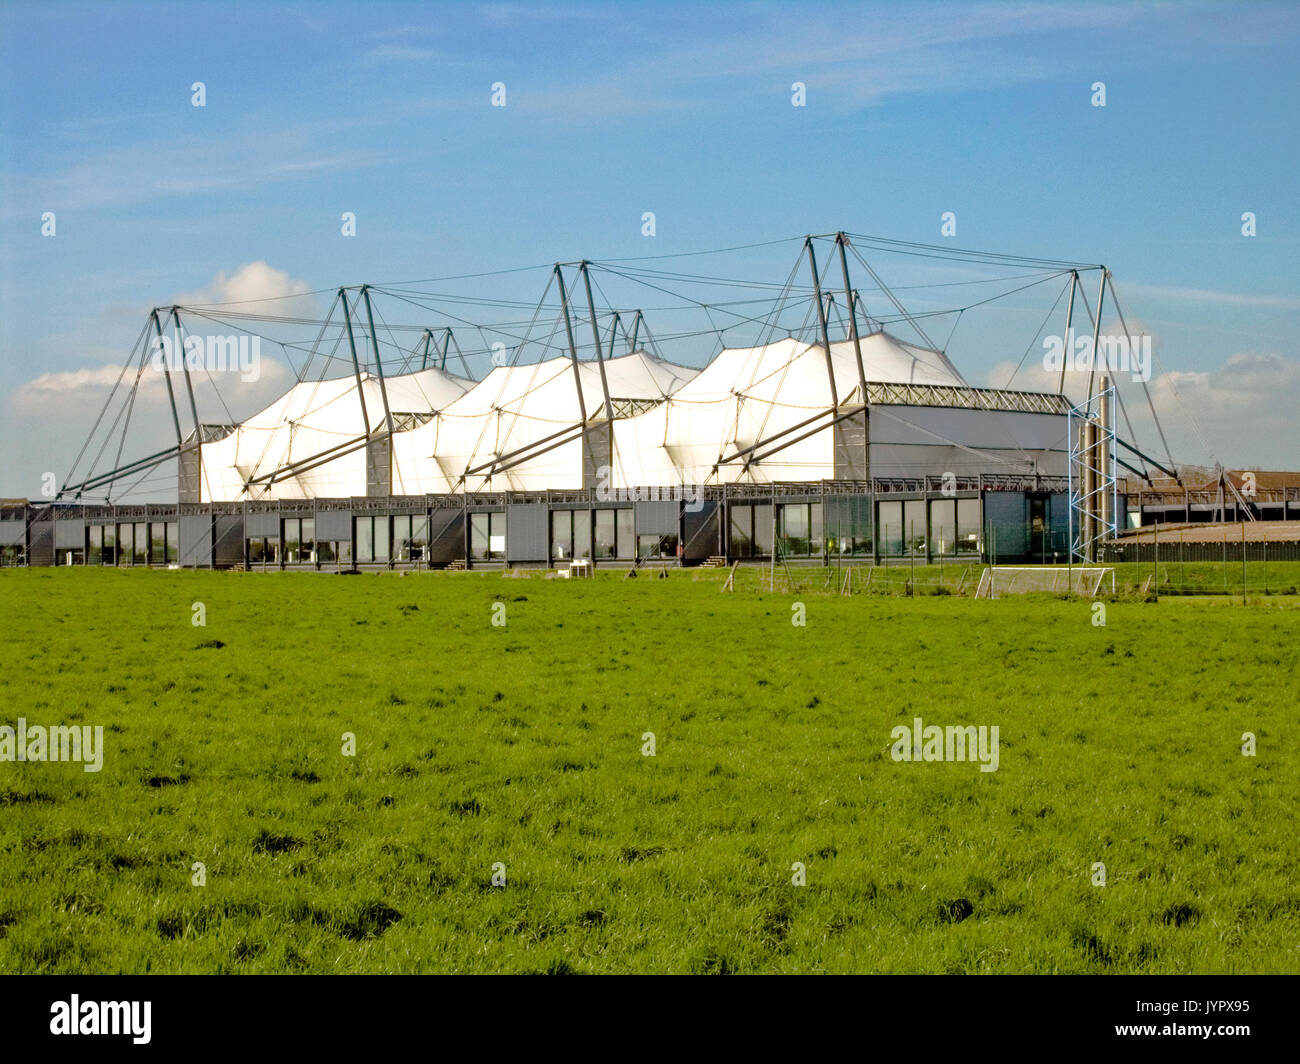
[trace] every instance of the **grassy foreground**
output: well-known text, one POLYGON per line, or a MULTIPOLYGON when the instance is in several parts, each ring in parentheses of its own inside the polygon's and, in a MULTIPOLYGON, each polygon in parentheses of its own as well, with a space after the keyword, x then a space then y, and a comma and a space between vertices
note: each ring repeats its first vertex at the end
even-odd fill
POLYGON ((1300 972, 1297 672, 1300 614, 1296 599, 1113 601, 1101 628, 1086 601, 719 593, 719 576, 559 581, 485 574, 359 575, 16 570, 0 573, 2 723, 104 725, 104 767, 0 762, 0 972, 1300 972), (1000 766, 891 760, 891 729, 917 717, 936 725, 999 725, 1000 766), (1243 732, 1257 736, 1258 756, 1242 756, 1243 732), (806 886, 792 885, 794 862, 806 866, 806 886), (806 626, 791 624, 796 600, 806 608, 806 626), (343 756, 344 733, 355 734, 356 756, 343 756), (206 610, 206 627, 191 624, 195 602, 206 610))

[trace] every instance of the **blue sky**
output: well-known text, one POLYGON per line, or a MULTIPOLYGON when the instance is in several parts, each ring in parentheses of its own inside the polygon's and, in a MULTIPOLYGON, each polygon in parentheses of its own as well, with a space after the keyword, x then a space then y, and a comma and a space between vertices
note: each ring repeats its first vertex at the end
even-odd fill
MULTIPOLYGON (((230 295, 243 267, 266 263, 248 282, 292 292, 495 270, 565 260, 671 254, 841 229, 939 244, 941 212, 956 212, 958 246, 1108 264, 1128 315, 1156 337, 1158 396, 1180 459, 1205 462, 1207 445, 1226 465, 1299 468, 1300 219, 1299 12, 1288 5, 1198 4, 664 5, 2 4, 0 18, 0 496, 38 496, 42 471, 64 472, 101 404, 105 369, 123 363, 150 307, 189 294, 230 295), (357 237, 340 236, 341 212, 357 213, 357 237), (56 212, 57 236, 40 235, 44 211, 56 212), (806 84, 807 106, 791 106, 792 82, 806 84), (506 84, 507 106, 491 107, 492 83, 506 84), (1241 235, 1242 212, 1256 213, 1257 236, 1241 235), (1106 107, 1091 106, 1093 82, 1106 82, 1106 107), (191 106, 193 82, 206 83, 206 107, 191 106), (656 213, 656 236, 641 235, 642 212, 656 213)), ((1003 385, 1058 289, 1041 304, 1026 303, 950 352, 971 383, 1003 385)), ((734 270, 781 282, 798 245, 752 250, 734 270)), ((545 274, 481 279, 484 295, 536 300, 545 274)), ((891 283, 939 277, 930 266, 900 263, 891 283)), ((253 390, 235 400, 254 407, 267 395, 253 390)))

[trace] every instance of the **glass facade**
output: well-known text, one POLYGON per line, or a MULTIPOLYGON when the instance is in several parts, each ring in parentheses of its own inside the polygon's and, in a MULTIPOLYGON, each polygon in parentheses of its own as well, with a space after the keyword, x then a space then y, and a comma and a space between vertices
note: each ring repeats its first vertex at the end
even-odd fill
POLYGON ((424 559, 428 541, 428 518, 424 515, 399 515, 392 518, 393 530, 393 560, 397 562, 418 562, 424 559))
POLYGON ((929 550, 932 555, 941 556, 956 554, 956 499, 939 499, 929 501, 929 550))
POLYGON ((246 540, 246 556, 248 565, 264 568, 279 566, 280 541, 278 537, 251 537, 246 540))
POLYGON ((311 563, 316 560, 314 536, 315 518, 285 518, 282 523, 282 540, 284 563, 289 564, 311 563))
POLYGON ((637 554, 640 559, 672 558, 676 556, 678 537, 674 534, 642 534, 637 537, 637 554))
POLYGON ((356 559, 357 563, 387 563, 390 558, 390 518, 385 516, 364 516, 354 518, 354 529, 356 548, 356 559))
POLYGON ((730 549, 733 556, 740 557, 768 556, 771 552, 773 507, 769 504, 733 504, 728 505, 730 532, 730 549))
POLYGON ((576 510, 556 510, 551 512, 551 556, 554 561, 565 561, 592 557, 592 540, 593 518, 591 509, 576 510))
POLYGON ((471 558, 475 560, 504 560, 506 555, 506 516, 504 511, 470 513, 470 548, 471 558))
POLYGON ((981 500, 977 498, 964 498, 956 500, 957 526, 957 548, 959 553, 979 554, 982 549, 981 528, 981 500))
POLYGON ((823 555, 825 548, 822 525, 822 503, 784 503, 777 506, 778 546, 781 555, 789 557, 811 557, 823 555))

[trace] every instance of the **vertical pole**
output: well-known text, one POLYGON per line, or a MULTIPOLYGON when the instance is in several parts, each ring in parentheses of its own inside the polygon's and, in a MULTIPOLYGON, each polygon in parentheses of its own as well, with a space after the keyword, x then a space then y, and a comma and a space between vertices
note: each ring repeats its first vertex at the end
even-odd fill
POLYGON ((634 317, 633 330, 629 342, 628 353, 633 353, 636 349, 636 345, 639 335, 640 328, 642 324, 642 311, 638 309, 634 317))
POLYGON ((804 242, 808 255, 814 291, 814 300, 817 308, 820 331, 824 349, 832 409, 838 409, 838 402, 830 344, 826 318, 812 237, 808 236, 804 242))
MULTIPOLYGON (((180 457, 180 450, 185 446, 180 425, 171 376, 171 371, 168 361, 164 359, 163 364, 165 381, 177 440, 178 454, 178 462, 180 457)), ((163 347, 163 333, 156 307, 151 314, 160 346, 163 347)), ((183 352, 181 359, 183 365, 183 352)))
MULTIPOLYGON (((580 272, 583 278, 591 321, 595 356, 597 362, 602 391, 606 420, 613 421, 613 412, 602 352, 602 348, 587 261, 583 260, 580 266, 580 272)), ((610 444, 612 448, 612 426, 611 428, 610 444)))
POLYGON ((1091 415, 1093 407, 1093 387, 1096 369, 1097 353, 1108 271, 1104 265, 1100 267, 1101 278, 1099 286, 1097 307, 1092 340, 1092 357, 1089 375, 1087 405, 1087 411, 1091 415))
POLYGON ((368 285, 362 285, 361 292, 365 305, 373 355, 376 363, 377 378, 379 382, 387 432, 391 436, 394 432, 394 425, 387 396, 376 332, 374 326, 373 312, 369 292, 368 285))
POLYGON ((1159 597, 1159 556, 1158 523, 1153 523, 1153 586, 1157 602, 1159 597))
POLYGON ((621 316, 618 311, 615 311, 612 323, 606 356, 607 359, 614 359, 614 347, 618 330, 621 324, 621 316))
POLYGON ((181 364, 186 386, 195 432, 196 447, 201 439, 200 426, 191 376, 183 354, 183 328, 180 321, 178 308, 173 306, 172 311, 175 333, 177 340, 177 349, 181 354, 181 364))
POLYGON ((1244 519, 1241 523, 1241 544, 1242 566, 1242 600, 1244 606, 1247 601, 1247 565, 1246 542, 1246 525, 1244 519))
POLYGON ((864 480, 870 480, 870 418, 867 383, 856 318, 856 310, 853 293, 850 285, 845 247, 846 239, 844 232, 838 232, 836 238, 849 317, 850 334, 853 343, 860 390, 859 399, 863 406, 864 438, 864 480))
POLYGON ((582 385, 582 380, 570 316, 568 308, 568 299, 565 287, 561 266, 557 263, 554 268, 554 275, 557 279, 561 302, 561 311, 564 322, 567 341, 571 357, 580 415, 582 424, 586 426, 587 416, 582 385))
POLYGON ((775 495, 773 494, 771 501, 771 543, 770 590, 774 592, 775 570, 776 557, 778 548, 775 495))
POLYGON ((1099 395, 1099 409, 1100 423, 1098 427, 1098 499, 1099 521, 1098 538, 1105 537, 1112 523, 1113 481, 1108 483, 1107 478, 1111 471, 1111 423, 1112 405, 1110 393, 1110 381, 1108 376, 1103 375, 1100 380, 1099 395))
POLYGON ((1079 280, 1078 270, 1071 270, 1070 290, 1067 304, 1062 363, 1058 393, 1064 394, 1065 376, 1069 356, 1073 348, 1072 325, 1072 317, 1076 290, 1079 280))
POLYGON ((915 548, 914 541, 915 535, 914 520, 909 523, 909 531, 908 544, 910 564, 909 597, 915 597, 915 548))
POLYGON ((369 436, 370 428, 363 387, 362 379, 351 320, 350 310, 345 288, 340 288, 339 293, 342 301, 343 311, 359 398, 364 426, 364 435, 369 436))

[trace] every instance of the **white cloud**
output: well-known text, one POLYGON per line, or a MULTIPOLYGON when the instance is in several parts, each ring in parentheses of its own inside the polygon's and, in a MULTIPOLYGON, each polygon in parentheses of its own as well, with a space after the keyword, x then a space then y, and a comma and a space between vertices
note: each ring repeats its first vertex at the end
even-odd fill
POLYGON ((197 291, 176 295, 173 301, 182 306, 269 301, 304 296, 310 292, 310 287, 306 281, 292 279, 287 272, 275 269, 263 260, 240 265, 233 273, 219 272, 207 286, 197 291))
MULTIPOLYGON (((88 410, 97 410, 107 399, 120 377, 121 382, 114 400, 114 412, 133 386, 137 388, 133 415, 169 407, 164 374, 147 364, 141 373, 137 361, 122 375, 122 365, 106 365, 93 368, 43 373, 18 387, 10 397, 11 410, 18 416, 70 423, 89 429, 88 410)), ((292 382, 292 374, 281 362, 263 357, 259 364, 259 375, 257 381, 242 381, 238 373, 213 373, 210 378, 204 371, 192 374, 201 421, 226 421, 212 381, 236 416, 250 414, 283 393, 292 382)), ((182 412, 182 428, 188 419, 185 400, 180 392, 182 378, 178 375, 172 378, 182 412)))
MULTIPOLYGON (((1149 385, 1151 397, 1176 461, 1204 465, 1214 458, 1231 468, 1248 467, 1295 470, 1300 452, 1300 425, 1294 417, 1300 406, 1300 358, 1275 352, 1240 352, 1229 356, 1219 368, 1209 371, 1169 371, 1156 375, 1149 385)), ((1157 458, 1165 454, 1142 388, 1120 373, 1119 386, 1136 440, 1128 440, 1157 458)), ((1056 391, 1060 373, 1045 370, 1039 362, 1021 369, 1012 385, 1018 389, 1056 391)), ((992 368, 987 376, 989 386, 1005 387, 1015 364, 1004 362, 992 368)), ((1066 373, 1066 392, 1078 401, 1086 390, 1080 373, 1066 373)), ((1119 419, 1120 435, 1129 439, 1128 423, 1119 419)))
POLYGON ((1267 295, 1253 295, 1217 290, 1129 283, 1122 286, 1124 292, 1153 297, 1200 303, 1211 303, 1225 305, 1258 308, 1292 310, 1300 309, 1300 299, 1267 295))

